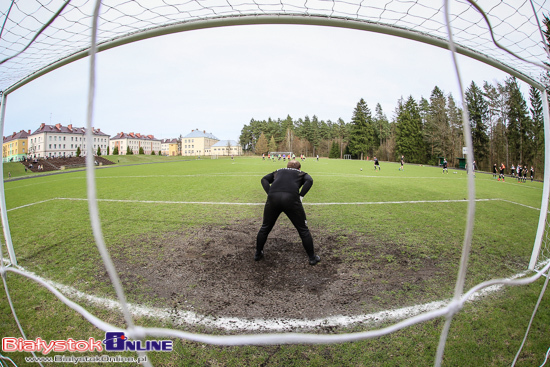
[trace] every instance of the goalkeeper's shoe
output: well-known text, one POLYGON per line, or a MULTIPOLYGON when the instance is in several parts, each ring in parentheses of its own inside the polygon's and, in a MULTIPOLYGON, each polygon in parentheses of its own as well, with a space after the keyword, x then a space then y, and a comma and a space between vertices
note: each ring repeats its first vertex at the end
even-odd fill
POLYGON ((312 265, 316 265, 321 260, 319 256, 318 255, 314 255, 314 256, 309 258, 309 264, 312 265))
POLYGON ((259 260, 263 259, 263 251, 256 251, 255 256, 254 254, 254 259, 255 261, 259 261, 259 260))

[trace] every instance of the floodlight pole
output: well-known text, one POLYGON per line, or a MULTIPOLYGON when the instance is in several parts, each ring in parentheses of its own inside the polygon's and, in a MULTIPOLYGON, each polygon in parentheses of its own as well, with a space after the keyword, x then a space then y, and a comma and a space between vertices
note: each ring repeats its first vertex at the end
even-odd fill
MULTIPOLYGON (((11 264, 17 266, 17 262, 13 246, 7 213, 5 197, 4 183, 3 176, 3 148, 2 151, 2 163, 0 166, 0 212, 3 231, 5 241, 8 252, 10 258, 11 264)), ((0 132, 3 137, 4 127, 5 111, 7 99, 7 95, 2 92, 0 106, 1 104, 0 117, 0 132)))
POLYGON ((543 236, 546 229, 546 222, 548 211, 548 204, 550 189, 550 116, 547 90, 543 89, 542 90, 544 128, 545 153, 544 166, 543 192, 541 201, 541 205, 538 228, 529 265, 529 270, 534 270, 535 268, 540 251, 543 236))

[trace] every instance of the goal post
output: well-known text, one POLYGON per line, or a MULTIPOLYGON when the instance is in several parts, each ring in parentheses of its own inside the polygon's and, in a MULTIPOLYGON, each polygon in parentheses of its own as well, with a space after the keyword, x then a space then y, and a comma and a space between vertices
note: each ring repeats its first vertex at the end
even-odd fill
MULTIPOLYGON (((542 192, 541 206, 538 226, 530 262, 528 267, 530 270, 534 270, 540 255, 543 244, 544 237, 548 237, 550 229, 548 223, 548 204, 550 189, 550 113, 548 103, 548 94, 546 90, 542 89, 543 110, 544 128, 545 153, 544 166, 543 193, 542 192)), ((547 252, 545 256, 550 257, 550 249, 546 248, 547 252)), ((550 246, 550 243, 544 243, 545 247, 550 246)))
MULTIPOLYGON (((7 209, 6 205, 5 196, 4 180, 2 178, 0 181, 0 190, 1 194, 0 201, 0 212, 1 220, 5 242, 10 259, 11 264, 17 266, 17 262, 12 240, 11 235, 7 213, 7 209)), ((6 94, 2 94, 0 100, 0 131, 4 132, 4 127, 5 115, 7 96, 6 94)), ((3 177, 3 164, 0 164, 0 177, 4 178, 3 177)))

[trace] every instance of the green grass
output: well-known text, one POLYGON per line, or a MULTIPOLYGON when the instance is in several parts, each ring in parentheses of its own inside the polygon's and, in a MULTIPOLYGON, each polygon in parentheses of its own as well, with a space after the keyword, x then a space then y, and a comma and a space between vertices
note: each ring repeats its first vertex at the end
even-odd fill
MULTIPOLYGON (((391 203, 405 201, 464 200, 467 196, 467 176, 462 170, 443 175, 438 168, 407 165, 404 172, 398 170, 399 165, 382 162, 382 171, 374 171, 371 162, 321 159, 304 161, 302 169, 312 175, 315 184, 303 204, 338 203, 343 205, 305 206, 311 231, 336 233, 340 236, 342 255, 353 260, 366 259, 364 268, 356 268, 359 277, 370 261, 384 265, 384 271, 399 271, 396 255, 384 251, 388 244, 417 271, 422 259, 433 259, 442 275, 431 280, 429 289, 420 292, 411 284, 408 292, 396 291, 376 295, 380 307, 433 301, 452 297, 463 242, 467 203, 461 202, 391 203), (346 233, 367 237, 375 244, 369 250, 346 245, 346 233)), ((141 238, 209 224, 230 223, 238 219, 261 219, 263 206, 239 207, 238 211, 226 206, 184 204, 180 202, 215 202, 262 203, 266 198, 259 181, 263 175, 283 166, 283 162, 267 162, 257 158, 202 160, 137 155, 110 157, 118 164, 96 170, 97 197, 127 202, 101 201, 99 205, 104 237, 111 252, 124 255, 129 262, 139 264, 143 255, 170 256, 144 242, 138 250, 124 245, 128 238, 141 238)), ((104 270, 92 234, 86 201, 64 200, 59 198, 86 199, 85 171, 73 171, 58 175, 42 175, 26 180, 9 180, 4 183, 11 234, 19 265, 44 277, 95 295, 115 297, 110 282, 105 281, 104 270)), ((437 319, 373 340, 333 345, 317 345, 217 347, 177 339, 173 353, 149 353, 149 357, 156 366, 304 366, 421 366, 433 364, 443 320, 437 319)), ((504 183, 492 179, 492 175, 476 174, 476 197, 482 199, 505 199, 477 202, 475 226, 465 289, 486 280, 510 276, 525 270, 529 261, 538 221, 542 184, 538 182, 519 184, 511 180, 504 183)), ((540 281, 529 286, 508 288, 499 293, 467 305, 453 320, 444 358, 444 366, 493 366, 510 365, 518 349, 542 283, 540 281)), ((12 299, 28 339, 39 337, 45 340, 101 338, 103 334, 41 287, 26 279, 8 272, 7 281, 12 299)), ((549 346, 547 336, 550 314, 541 309, 517 366, 540 365, 549 346)), ((0 334, 20 337, 4 293, 0 302, 0 334)), ((92 313, 110 323, 124 327, 124 321, 119 313, 84 304, 92 313)), ((135 323, 146 326, 174 327, 154 319, 139 319, 135 323)), ((127 296, 130 301, 151 304, 158 301, 130 292, 127 296)), ((9 170, 14 178, 26 173, 11 163, 4 165, 4 175, 9 170)), ((359 325, 337 333, 367 330, 385 325, 359 325)), ((24 353, 9 353, 18 365, 24 365, 24 353)))

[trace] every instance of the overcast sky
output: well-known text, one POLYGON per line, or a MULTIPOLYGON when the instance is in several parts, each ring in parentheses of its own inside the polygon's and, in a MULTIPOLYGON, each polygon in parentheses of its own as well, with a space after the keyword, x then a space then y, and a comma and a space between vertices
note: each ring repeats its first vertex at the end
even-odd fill
MULTIPOLYGON (((238 140, 242 128, 253 118, 258 120, 284 118, 288 115, 295 119, 316 115, 320 120, 335 121, 340 118, 349 123, 357 102, 363 97, 374 114, 375 104, 380 103, 387 117, 391 120, 399 97, 429 98, 434 86, 438 86, 447 94, 452 93, 456 101, 461 101, 450 51, 404 39, 361 31, 328 27, 283 25, 253 25, 200 30, 159 37, 98 53, 97 85, 93 125, 112 136, 119 132, 136 132, 153 135, 158 138, 175 138, 197 128, 211 133, 220 139, 238 140)), ((41 123, 85 127, 88 83, 89 59, 84 59, 63 67, 30 83, 9 95, 7 100, 4 136, 20 130, 36 130, 41 123)), ((459 65, 466 88, 473 79, 480 87, 483 82, 503 82, 508 74, 473 60, 461 57, 459 65)))

